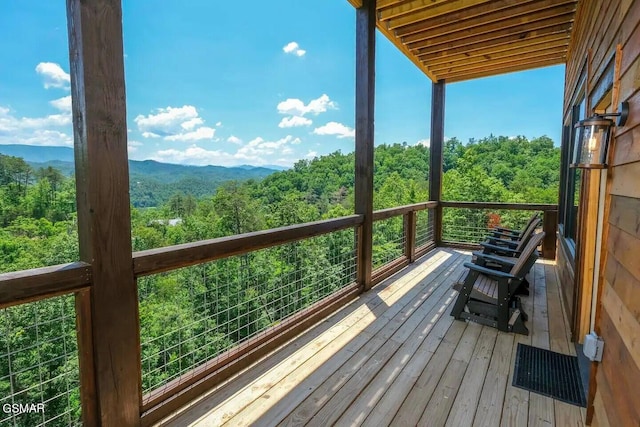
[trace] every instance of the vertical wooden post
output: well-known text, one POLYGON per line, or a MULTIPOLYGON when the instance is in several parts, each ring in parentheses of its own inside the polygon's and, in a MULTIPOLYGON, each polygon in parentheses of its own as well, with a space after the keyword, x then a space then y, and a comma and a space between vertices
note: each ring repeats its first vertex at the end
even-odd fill
POLYGON ((95 380, 95 401, 91 404, 83 399, 83 412, 96 410, 98 414, 85 414, 85 423, 109 426, 136 426, 140 424, 141 387, 138 303, 132 260, 125 87, 123 58, 122 11, 120 0, 67 0, 67 9, 75 149, 78 227, 81 260, 93 265, 93 281, 90 297, 81 295, 76 300, 79 317, 88 312, 92 315, 90 321, 78 320, 80 344, 92 344, 93 365, 87 367, 86 358, 80 358, 82 392, 92 392, 86 389, 95 380))
POLYGON ((364 215, 364 222, 360 229, 361 234, 358 239, 357 280, 363 290, 368 290, 371 286, 373 239, 373 178, 374 156, 374 106, 375 84, 375 39, 376 17, 376 0, 363 0, 362 6, 356 10, 356 96, 355 141, 355 213, 364 215))
POLYGON ((416 232, 416 211, 412 211, 405 214, 404 219, 405 246, 405 255, 411 264, 414 262, 416 258, 415 254, 416 232))
MULTIPOLYGON (((430 160, 429 183, 429 200, 441 202, 442 198, 443 153, 444 139, 445 92, 445 81, 441 80, 432 84, 431 126, 430 141, 430 160)), ((442 242, 442 206, 439 204, 433 211, 433 220, 434 240, 436 245, 440 246, 442 242)))
POLYGON ((543 231, 545 232, 545 236, 542 245, 543 258, 555 260, 556 256, 556 241, 557 237, 556 235, 558 224, 558 211, 554 210, 555 211, 544 211, 543 216, 543 231))

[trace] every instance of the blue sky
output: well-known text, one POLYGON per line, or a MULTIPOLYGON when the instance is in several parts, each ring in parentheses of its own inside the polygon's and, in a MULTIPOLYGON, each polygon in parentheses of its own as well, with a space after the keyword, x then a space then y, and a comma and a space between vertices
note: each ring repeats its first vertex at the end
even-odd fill
MULTIPOLYGON (((130 158, 153 159, 169 163, 235 165, 245 164, 290 166, 297 160, 336 151, 353 152, 355 45, 355 10, 346 0, 303 0, 251 1, 240 11, 234 3, 205 0, 173 1, 165 0, 123 1, 124 35, 130 158)), ((0 1, 0 129, 0 144, 72 145, 69 87, 69 64, 64 1, 4 0, 0 1)), ((560 143, 564 65, 447 85, 445 135, 464 141, 495 135, 535 137, 545 135, 560 143)), ((425 143, 429 136, 431 81, 382 36, 378 34, 375 144, 400 142, 425 143)))

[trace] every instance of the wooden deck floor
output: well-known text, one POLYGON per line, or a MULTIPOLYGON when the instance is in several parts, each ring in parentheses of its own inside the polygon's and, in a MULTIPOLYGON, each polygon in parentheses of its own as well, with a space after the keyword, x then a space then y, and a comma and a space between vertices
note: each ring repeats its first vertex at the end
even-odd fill
POLYGON ((468 252, 439 248, 395 276, 389 279, 240 375, 212 392, 167 423, 174 426, 301 425, 325 426, 335 424, 339 425, 512 426, 582 426, 585 410, 511 386, 516 346, 519 342, 547 348, 567 354, 574 354, 563 314, 554 263, 537 262, 529 278, 533 295, 521 299, 530 319, 527 323, 531 335, 526 336, 503 333, 488 327, 454 320, 449 314, 449 306, 457 294, 450 286, 470 257, 468 252))

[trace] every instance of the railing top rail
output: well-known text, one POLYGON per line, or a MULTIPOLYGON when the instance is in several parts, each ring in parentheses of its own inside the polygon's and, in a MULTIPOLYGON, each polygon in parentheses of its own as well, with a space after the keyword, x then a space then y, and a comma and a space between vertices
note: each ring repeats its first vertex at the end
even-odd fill
POLYGON ((475 202, 453 201, 441 201, 440 204, 442 207, 455 208, 486 209, 520 210, 550 211, 554 211, 558 210, 558 204, 545 204, 511 203, 489 202, 475 202))
POLYGON ((71 263, 0 274, 0 308, 5 308, 11 306, 53 297, 78 291, 89 286, 92 279, 92 266, 83 262, 71 263))
POLYGON ((136 252, 133 254, 134 272, 136 276, 148 275, 203 263, 236 255, 240 255, 262 249, 317 236, 361 225, 363 221, 363 215, 351 215, 343 217, 289 226, 201 241, 136 252))
POLYGON ((395 216, 399 216, 413 211, 426 210, 424 209, 434 208, 438 206, 438 201, 427 201, 403 206, 395 207, 374 211, 373 216, 373 221, 378 221, 390 218, 395 216))

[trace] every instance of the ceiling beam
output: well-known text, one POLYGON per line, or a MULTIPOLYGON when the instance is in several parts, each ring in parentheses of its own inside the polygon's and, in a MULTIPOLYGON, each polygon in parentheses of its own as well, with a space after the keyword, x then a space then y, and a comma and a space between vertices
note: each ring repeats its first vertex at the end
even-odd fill
POLYGON ((567 37, 570 36, 571 23, 566 23, 531 31, 526 31, 522 33, 511 34, 500 38, 477 43, 471 46, 466 45, 458 46, 435 52, 429 52, 421 53, 417 56, 424 62, 429 63, 430 60, 438 59, 460 54, 465 54, 478 51, 484 49, 496 49, 502 46, 509 45, 518 42, 523 42, 527 40, 531 40, 547 36, 557 35, 561 34, 567 37))
POLYGON ((379 13, 379 20, 386 20, 415 12, 421 10, 447 4, 451 0, 412 0, 403 2, 393 7, 381 10, 379 13))
POLYGON ((452 0, 448 2, 426 9, 422 9, 394 18, 386 20, 388 28, 394 29, 430 18, 450 13, 476 5, 476 4, 487 3, 492 0, 452 0))
POLYGON ((506 20, 474 29, 459 31, 455 33, 439 36, 413 43, 404 43, 412 51, 427 49, 434 49, 441 45, 446 45, 450 46, 459 45, 470 45, 481 41, 499 38, 510 34, 536 30, 542 28, 564 23, 572 21, 573 12, 567 12, 560 16, 552 15, 551 17, 547 10, 545 14, 534 14, 529 21, 523 17, 506 20))
MULTIPOLYGON (((415 33, 422 31, 426 28, 434 28, 447 25, 453 22, 469 19, 499 11, 513 6, 513 0, 498 0, 488 3, 484 3, 469 7, 465 9, 427 19, 396 29, 395 35, 400 37, 415 33)), ((533 2, 540 2, 540 0, 523 0, 521 3, 526 4, 533 2)), ((552 0, 544 0, 547 1, 554 1, 552 0)))
POLYGON ((458 62, 472 61, 478 57, 492 57, 493 55, 510 52, 522 54, 526 54, 532 51, 541 49, 541 45, 553 46, 562 45, 568 45, 569 41, 569 35, 565 33, 560 33, 525 40, 487 48, 470 51, 454 55, 442 56, 423 61, 429 68, 433 70, 452 65, 458 62))
POLYGON ((566 62, 564 56, 555 58, 529 62, 525 63, 521 62, 515 63, 514 65, 501 67, 497 69, 478 70, 471 72, 465 72, 453 74, 443 74, 438 77, 445 79, 450 83, 472 79, 491 76, 513 72, 522 71, 549 66, 563 64, 566 62))
POLYGON ((546 28, 554 27, 557 25, 565 25, 572 26, 570 21, 572 14, 565 15, 539 21, 531 22, 516 26, 504 28, 487 33, 467 36, 467 37, 454 40, 447 40, 447 38, 436 38, 429 40, 416 43, 410 46, 410 50, 417 53, 419 55, 466 46, 475 46, 493 40, 515 35, 518 38, 525 38, 532 32, 546 28))
POLYGON ((482 15, 474 18, 461 20, 452 21, 447 25, 434 28, 426 26, 424 31, 405 36, 402 39, 403 43, 408 44, 448 34, 462 33, 467 35, 471 32, 477 33, 491 31, 502 27, 520 25, 524 23, 556 16, 575 11, 575 4, 574 0, 547 0, 545 1, 537 1, 516 6, 493 13, 482 15))
POLYGON ((452 66, 444 67, 437 69, 429 68, 435 75, 448 74, 453 74, 487 68, 500 68, 505 64, 511 64, 515 62, 525 63, 543 58, 548 59, 560 56, 566 56, 567 45, 560 45, 530 52, 526 55, 520 54, 507 54, 488 59, 480 57, 475 59, 475 62, 467 63, 457 63, 452 66))

